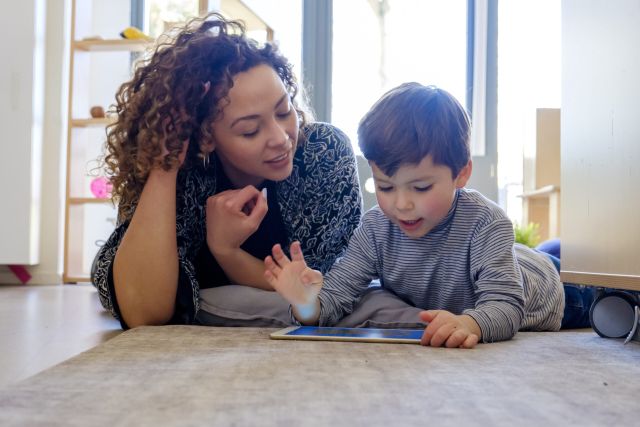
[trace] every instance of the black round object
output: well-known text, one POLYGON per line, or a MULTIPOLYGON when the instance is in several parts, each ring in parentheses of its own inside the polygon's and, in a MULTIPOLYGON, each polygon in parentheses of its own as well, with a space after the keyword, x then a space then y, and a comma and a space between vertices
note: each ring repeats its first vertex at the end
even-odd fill
POLYGON ((600 295, 592 304, 589 312, 591 326, 598 335, 607 338, 622 338, 628 335, 632 329, 634 324, 635 316, 634 308, 636 304, 631 296, 623 292, 611 292, 600 295))

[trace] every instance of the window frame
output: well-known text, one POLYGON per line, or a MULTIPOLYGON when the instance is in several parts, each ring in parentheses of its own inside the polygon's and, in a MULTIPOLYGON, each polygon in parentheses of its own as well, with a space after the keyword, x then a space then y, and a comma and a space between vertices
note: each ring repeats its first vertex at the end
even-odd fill
MULTIPOLYGON (((469 182, 469 186, 477 189, 492 200, 498 201, 497 166, 497 42, 498 0, 468 0, 467 15, 467 96, 466 107, 474 123, 471 140, 474 172, 469 182)), ((331 122, 332 43, 333 0, 303 0, 303 30, 302 81, 308 91, 309 103, 315 112, 318 120, 331 122)))

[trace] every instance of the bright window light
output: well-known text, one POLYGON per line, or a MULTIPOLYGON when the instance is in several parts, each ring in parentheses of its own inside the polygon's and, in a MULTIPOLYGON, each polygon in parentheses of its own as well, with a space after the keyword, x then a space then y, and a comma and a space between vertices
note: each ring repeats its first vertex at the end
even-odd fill
POLYGON ((332 122, 348 134, 356 152, 360 152, 357 143, 357 128, 359 121, 379 97, 388 90, 404 82, 415 81, 425 85, 434 84, 452 93, 462 104, 466 105, 467 35, 467 0, 377 0, 333 1, 333 59, 332 122))

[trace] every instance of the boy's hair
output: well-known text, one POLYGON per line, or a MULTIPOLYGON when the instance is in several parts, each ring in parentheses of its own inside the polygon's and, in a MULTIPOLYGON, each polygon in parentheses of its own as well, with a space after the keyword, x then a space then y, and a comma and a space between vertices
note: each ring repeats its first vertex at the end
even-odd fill
POLYGON ((358 129, 359 145, 366 159, 374 163, 388 176, 393 176, 402 165, 420 163, 424 157, 431 154, 434 164, 447 166, 451 169, 453 178, 457 177, 460 171, 470 160, 469 136, 470 132, 470 120, 465 110, 456 99, 448 92, 435 86, 424 86, 418 83, 411 82, 402 84, 384 94, 361 120, 358 129))

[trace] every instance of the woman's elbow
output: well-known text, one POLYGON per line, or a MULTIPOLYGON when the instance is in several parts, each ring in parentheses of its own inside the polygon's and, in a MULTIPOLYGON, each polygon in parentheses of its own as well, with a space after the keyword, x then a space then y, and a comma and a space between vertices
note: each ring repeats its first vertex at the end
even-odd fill
POLYGON ((160 326, 168 324, 173 316, 173 312, 169 313, 157 312, 159 313, 142 313, 138 311, 124 315, 123 313, 123 319, 126 324, 129 328, 133 328, 141 326, 160 326))

